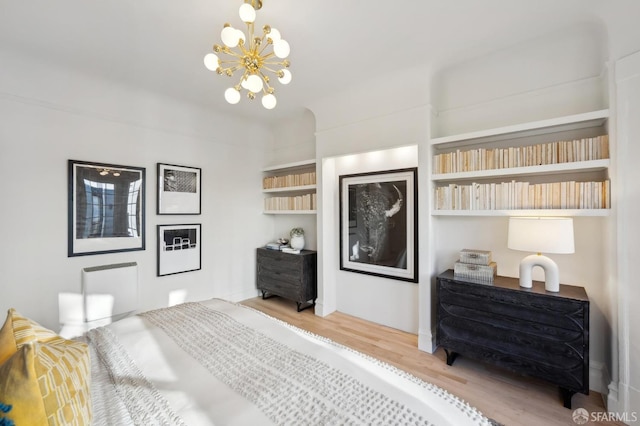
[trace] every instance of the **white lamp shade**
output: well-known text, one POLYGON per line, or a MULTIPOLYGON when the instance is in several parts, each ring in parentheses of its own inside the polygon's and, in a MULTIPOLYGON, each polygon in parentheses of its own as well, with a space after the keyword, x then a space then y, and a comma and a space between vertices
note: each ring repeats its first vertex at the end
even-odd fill
POLYGON ((290 47, 287 41, 281 39, 275 42, 274 43, 274 52, 277 57, 282 59, 287 58, 290 52, 290 47))
POLYGON ((283 76, 282 77, 278 77, 279 82, 284 85, 285 85, 291 82, 292 76, 292 75, 290 71, 286 69, 282 69, 283 76))
POLYGON ((261 91, 263 87, 263 81, 257 74, 253 74, 249 76, 248 75, 247 79, 242 81, 241 86, 250 92, 257 93, 261 91))
POLYGON ((240 100, 241 96, 239 91, 232 87, 227 89, 226 90, 224 95, 227 102, 231 104, 237 104, 240 100))
POLYGON ((542 253, 551 253, 564 254, 575 253, 574 243, 573 218, 543 217, 509 217, 508 244, 509 249, 531 252, 542 253))
POLYGON ((229 47, 236 47, 239 42, 239 36, 236 29, 230 26, 228 26, 223 28, 221 32, 221 39, 224 44, 229 47))
POLYGON ((268 94, 262 97, 262 103, 265 109, 272 109, 276 106, 277 102, 277 101, 276 97, 272 94, 268 94))
POLYGON ((274 29, 276 28, 271 28, 269 33, 268 36, 273 42, 274 44, 277 40, 278 42, 281 38, 281 35, 279 31, 280 30, 274 29))
POLYGON ((212 71, 216 71, 216 70, 219 66, 219 59, 216 54, 210 53, 204 56, 204 63, 206 68, 212 71))
MULTIPOLYGON (((246 42, 246 37, 243 31, 242 31, 238 29, 236 31, 236 35, 238 38, 238 40, 243 40, 241 41, 246 42)), ((239 41, 238 42, 239 44, 239 41)))
POLYGON ((244 3, 244 4, 240 6, 239 13, 241 20, 246 23, 252 23, 255 21, 256 17, 256 12, 254 8, 249 4, 248 3, 244 3))

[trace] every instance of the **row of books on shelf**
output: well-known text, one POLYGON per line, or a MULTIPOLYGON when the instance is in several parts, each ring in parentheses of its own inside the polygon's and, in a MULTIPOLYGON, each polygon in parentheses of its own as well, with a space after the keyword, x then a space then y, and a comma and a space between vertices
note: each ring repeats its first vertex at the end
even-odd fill
POLYGON ((610 208, 610 180, 599 182, 581 182, 573 181, 533 184, 513 181, 509 182, 481 184, 475 183, 468 185, 452 184, 435 188, 435 210, 502 210, 525 209, 606 209, 610 208))
POLYGON ((316 185, 316 171, 303 173, 286 175, 287 176, 271 176, 263 178, 263 189, 270 189, 291 187, 312 185, 316 185))
POLYGON ((317 197, 315 193, 311 194, 307 194, 295 196, 283 197, 271 197, 265 198, 264 206, 266 210, 316 210, 317 202, 317 197))
POLYGON ((499 148, 481 148, 469 150, 457 150, 453 152, 438 154, 433 157, 433 174, 440 174, 487 170, 518 167, 534 166, 604 159, 609 158, 609 139, 607 134, 595 137, 568 141, 561 141, 517 147, 499 148))

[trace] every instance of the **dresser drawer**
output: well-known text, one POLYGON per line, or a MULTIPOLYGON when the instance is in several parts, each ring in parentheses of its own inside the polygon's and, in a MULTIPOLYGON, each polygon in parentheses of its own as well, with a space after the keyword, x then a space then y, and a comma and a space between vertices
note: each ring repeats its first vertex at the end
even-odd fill
POLYGON ((258 268, 265 270, 280 271, 285 271, 300 274, 302 267, 302 260, 300 256, 281 252, 273 250, 265 250, 257 257, 257 262, 258 268))
POLYGON ((276 265, 270 265, 267 263, 263 264, 258 264, 258 270, 257 272, 258 282, 267 285, 275 282, 282 283, 278 285, 284 288, 288 287, 295 288, 300 286, 302 275, 300 270, 279 269, 276 265))
POLYGON ((585 344, 583 332, 550 327, 539 328, 527 326, 525 322, 518 324, 505 321, 490 317, 476 317, 452 315, 448 312, 441 315, 438 325, 438 343, 447 347, 447 339, 464 339, 489 348, 499 349, 512 355, 529 359, 534 362, 546 363, 550 358, 554 358, 554 364, 561 369, 571 369, 581 365, 584 361, 584 350, 585 344))
POLYGON ((527 350, 539 347, 545 353, 552 352, 582 359, 580 355, 586 343, 583 330, 568 329, 540 323, 532 323, 524 319, 505 317, 501 315, 456 305, 449 305, 445 303, 439 303, 438 310, 440 322, 444 325, 448 324, 455 325, 465 328, 467 323, 472 328, 480 327, 494 334, 486 337, 505 340, 507 344, 514 343, 520 347, 525 346, 527 350))
POLYGON ((299 281, 287 279, 286 277, 276 274, 263 274, 258 276, 257 288, 260 290, 264 290, 293 300, 302 300, 303 295, 302 288, 299 281))
POLYGON ((299 279, 302 273, 302 265, 299 263, 293 263, 270 258, 268 259, 263 259, 259 260, 257 266, 258 270, 258 274, 273 274, 286 275, 291 277, 294 279, 299 279))
POLYGON ((540 378, 562 387, 582 392, 588 392, 588 371, 585 367, 582 345, 578 342, 574 342, 578 348, 574 348, 553 342, 543 340, 525 334, 497 329, 486 324, 469 322, 460 322, 452 318, 446 318, 438 326, 438 335, 437 344, 466 356, 496 365, 517 373, 540 378))
POLYGON ((585 306, 582 302, 569 299, 552 298, 529 293, 525 290, 516 290, 497 288, 492 288, 490 284, 486 286, 478 285, 467 285, 444 279, 440 281, 438 298, 440 303, 465 307, 479 311, 489 312, 499 317, 525 320, 530 323, 535 323, 579 331, 583 331, 583 321, 585 314, 585 306))

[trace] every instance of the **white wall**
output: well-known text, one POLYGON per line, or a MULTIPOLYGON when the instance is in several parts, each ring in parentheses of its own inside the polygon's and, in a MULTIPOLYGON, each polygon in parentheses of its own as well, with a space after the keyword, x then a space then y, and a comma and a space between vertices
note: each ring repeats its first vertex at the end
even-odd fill
POLYGON ((255 296, 255 249, 273 234, 272 223, 261 214, 260 172, 266 147, 272 142, 269 129, 151 94, 99 80, 56 66, 4 51, 0 55, 0 116, 0 175, 5 183, 0 220, 4 242, 0 247, 0 313, 12 307, 48 327, 56 329, 58 325, 58 292, 79 292, 82 267, 133 261, 139 264, 140 309, 167 306, 170 291, 185 289, 189 300, 217 297, 239 300, 255 296), (146 167, 146 251, 67 258, 67 159, 146 167), (156 216, 156 162, 202 167, 202 214, 191 216, 156 216), (156 224, 202 223, 202 270, 156 278, 156 224), (244 132, 234 131, 241 126, 244 132))
POLYGON ((637 284, 636 263, 640 255, 640 240, 638 236, 637 216, 640 209, 640 190, 637 184, 640 180, 640 170, 637 166, 637 159, 640 155, 640 146, 637 142, 640 135, 640 126, 637 118, 640 113, 640 51, 616 62, 615 68, 616 100, 615 105, 619 119, 617 129, 616 175, 617 179, 615 198, 617 206, 617 218, 616 252, 619 259, 617 266, 617 291, 614 300, 618 304, 617 317, 612 318, 618 324, 617 343, 614 339, 615 358, 613 380, 610 386, 611 391, 608 402, 611 409, 627 416, 627 421, 633 412, 637 416, 640 410, 640 312, 637 307, 640 297, 640 288, 637 284))
POLYGON ((541 120, 565 115, 596 110, 608 105, 606 33, 602 27, 594 24, 573 27, 468 61, 439 70, 432 81, 433 91, 432 103, 437 115, 433 122, 431 138, 505 126, 510 124, 541 120))
MULTIPOLYGON (((423 85, 416 89, 412 81, 425 81, 426 69, 399 70, 393 85, 387 85, 387 79, 363 81, 361 85, 352 87, 350 91, 335 97, 329 97, 312 106, 317 122, 316 145, 316 157, 321 165, 318 180, 323 183, 319 189, 320 210, 318 216, 319 272, 319 302, 316 308, 317 315, 326 315, 336 310, 348 313, 382 324, 414 333, 427 334, 426 340, 431 341, 430 326, 422 323, 421 309, 430 303, 421 299, 421 288, 429 271, 420 270, 418 284, 342 271, 339 267, 338 177, 343 174, 417 166, 418 162, 417 144, 427 139, 430 109, 426 104, 429 88, 423 85), (372 92, 371 87, 380 88, 372 92)), ((421 248, 427 245, 420 237, 418 243, 421 248)))
POLYGON ((266 157, 264 167, 295 162, 315 158, 315 138, 316 124, 314 114, 309 110, 305 109, 278 122, 272 125, 273 139, 273 148, 268 157, 266 157))
MULTIPOLYGON (((341 312, 416 334, 419 328, 418 321, 419 316, 418 289, 418 284, 340 270, 335 272, 336 310, 341 312)), ((334 189, 331 211, 333 215, 332 223, 339 223, 339 194, 338 185, 340 176, 344 175, 417 167, 418 163, 417 145, 353 155, 336 157, 333 178, 337 185, 331 185, 334 189)), ((327 210, 325 204, 325 213, 330 214, 327 210)), ((339 244, 336 248, 339 253, 339 244)), ((325 253, 328 248, 324 247, 325 253)))
MULTIPOLYGON (((297 114, 290 116, 277 123, 271 127, 274 139, 272 152, 265 159, 264 167, 298 162, 315 159, 315 118, 312 112, 307 109, 297 114)), ((269 241, 273 241, 279 237, 290 238, 289 231, 295 227, 302 227, 305 231, 305 249, 317 250, 317 219, 316 215, 303 214, 301 215, 273 215, 273 234, 269 241)))

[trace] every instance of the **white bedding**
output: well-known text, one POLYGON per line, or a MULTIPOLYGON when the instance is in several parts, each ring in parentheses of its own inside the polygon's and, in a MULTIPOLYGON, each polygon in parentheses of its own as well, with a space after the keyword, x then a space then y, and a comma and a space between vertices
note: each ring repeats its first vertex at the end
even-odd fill
POLYGON ((92 396, 94 408, 94 424, 107 425, 137 424, 196 425, 332 425, 355 424, 404 425, 490 425, 490 421, 474 408, 440 388, 420 380, 393 367, 340 345, 291 326, 252 309, 218 299, 197 303, 187 303, 130 317, 85 334, 92 347, 92 396))

